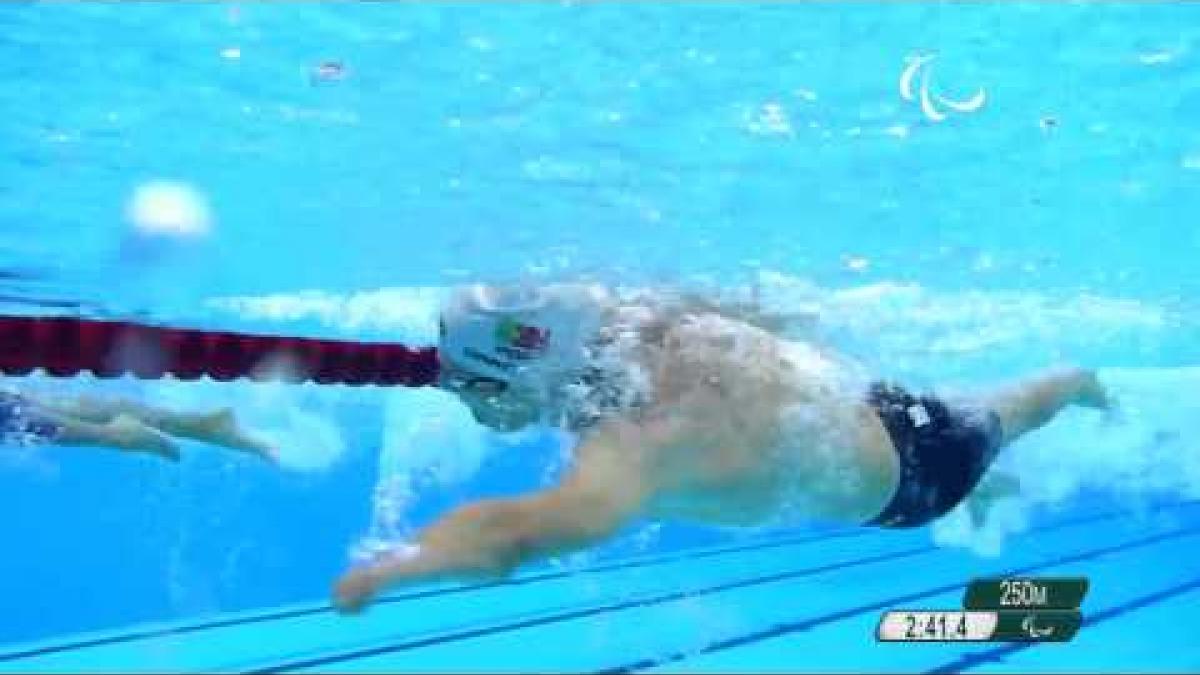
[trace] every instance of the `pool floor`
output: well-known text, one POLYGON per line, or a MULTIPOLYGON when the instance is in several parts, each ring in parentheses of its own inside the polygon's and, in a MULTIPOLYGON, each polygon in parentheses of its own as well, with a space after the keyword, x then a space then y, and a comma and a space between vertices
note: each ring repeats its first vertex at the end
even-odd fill
POLYGON ((1159 507, 1153 515, 1100 511, 1059 516, 1015 538, 1000 559, 932 546, 927 533, 855 529, 773 535, 744 543, 627 560, 582 570, 536 572, 501 583, 472 586, 436 586, 389 595, 360 616, 342 617, 320 602, 72 636, 0 649, 0 672, 117 672, 382 672, 386 671, 615 672, 813 671, 926 672, 1196 671, 1200 665, 1192 620, 1200 605, 1200 568, 1193 563, 1200 548, 1200 504, 1188 502, 1159 507), (873 632, 885 609, 960 609, 965 585, 974 577, 1004 575, 1087 575, 1092 585, 1083 606, 1084 626, 1068 644, 877 644, 873 632))

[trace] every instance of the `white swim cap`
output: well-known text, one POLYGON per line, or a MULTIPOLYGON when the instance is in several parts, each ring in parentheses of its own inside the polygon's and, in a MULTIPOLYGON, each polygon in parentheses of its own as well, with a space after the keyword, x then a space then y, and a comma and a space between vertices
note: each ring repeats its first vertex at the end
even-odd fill
POLYGON ((585 341, 599 328, 603 293, 595 287, 569 286, 543 288, 472 285, 456 291, 441 314, 439 353, 456 367, 483 376, 511 383, 515 380, 541 377, 582 367, 585 357, 585 341))

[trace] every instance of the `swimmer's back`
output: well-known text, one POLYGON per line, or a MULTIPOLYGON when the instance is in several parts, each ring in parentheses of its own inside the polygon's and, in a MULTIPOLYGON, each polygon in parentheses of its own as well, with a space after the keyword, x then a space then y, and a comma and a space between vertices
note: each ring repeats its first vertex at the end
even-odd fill
POLYGON ((795 510, 800 517, 818 515, 853 519, 872 515, 887 497, 895 468, 892 450, 884 428, 864 400, 868 383, 861 369, 808 344, 783 340, 765 330, 712 313, 684 317, 666 333, 659 362, 655 366, 661 403, 680 417, 683 430, 678 448, 668 448, 663 458, 670 476, 682 479, 675 485, 687 493, 673 504, 704 503, 703 494, 711 488, 727 497, 733 488, 760 498, 747 500, 747 517, 795 510), (820 497, 804 500, 808 505, 797 502, 798 494, 820 497))
POLYGON ((745 399, 781 405, 790 402, 850 399, 861 400, 869 383, 863 371, 857 364, 834 356, 809 343, 788 341, 761 328, 716 314, 687 315, 674 324, 665 336, 663 353, 659 368, 665 391, 669 393, 685 393, 695 387, 720 388, 727 399, 745 399))

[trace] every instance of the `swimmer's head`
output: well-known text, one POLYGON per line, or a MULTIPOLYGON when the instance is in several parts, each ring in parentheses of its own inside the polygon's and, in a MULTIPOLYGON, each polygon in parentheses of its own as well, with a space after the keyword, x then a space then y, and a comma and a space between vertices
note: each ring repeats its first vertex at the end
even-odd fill
POLYGON ((456 291, 441 313, 439 331, 440 387, 457 395, 468 405, 479 423, 499 430, 512 431, 537 422, 555 382, 564 373, 580 367, 583 360, 585 334, 595 329, 598 304, 591 292, 552 292, 530 287, 501 287, 473 285, 456 291))

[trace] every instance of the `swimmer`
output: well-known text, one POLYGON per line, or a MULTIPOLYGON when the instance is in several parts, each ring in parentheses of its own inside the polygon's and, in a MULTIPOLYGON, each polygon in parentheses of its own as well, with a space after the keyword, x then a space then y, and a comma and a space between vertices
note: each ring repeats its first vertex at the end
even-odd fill
POLYGON ((240 430, 230 409, 222 409, 206 413, 187 413, 156 408, 121 399, 104 399, 87 396, 71 399, 42 398, 9 389, 0 389, 0 443, 17 445, 45 445, 101 447, 136 453, 144 453, 171 461, 179 461, 180 451, 173 437, 190 439, 249 453, 274 463, 277 459, 276 451, 270 444, 240 430))
POLYGON ((1045 424, 1070 404, 1107 410, 1110 400, 1094 373, 1078 368, 1051 369, 968 399, 950 400, 873 379, 849 359, 767 329, 774 318, 746 307, 733 308, 686 298, 620 297, 596 286, 554 285, 535 290, 473 286, 457 291, 440 314, 439 385, 467 405, 479 423, 504 432, 538 424, 561 425, 579 434, 572 464, 556 486, 514 498, 481 499, 450 511, 419 533, 412 545, 349 571, 334 586, 334 604, 343 612, 359 611, 385 589, 435 581, 501 580, 525 563, 587 548, 611 536, 636 519, 682 519, 723 526, 757 526, 815 519, 887 528, 924 526, 963 503, 974 513, 1018 487, 1003 476, 984 476, 1001 448, 1045 424))

